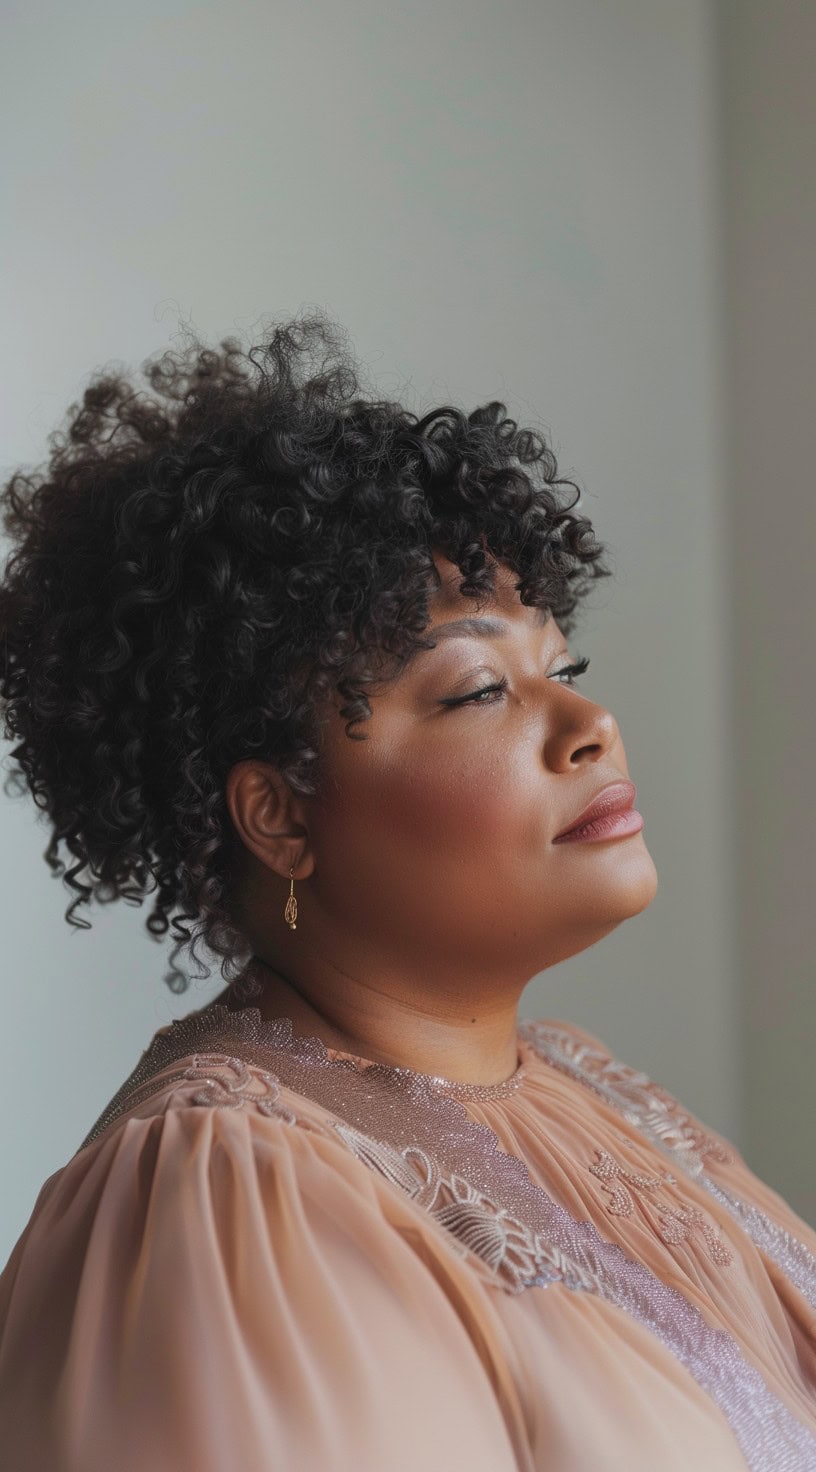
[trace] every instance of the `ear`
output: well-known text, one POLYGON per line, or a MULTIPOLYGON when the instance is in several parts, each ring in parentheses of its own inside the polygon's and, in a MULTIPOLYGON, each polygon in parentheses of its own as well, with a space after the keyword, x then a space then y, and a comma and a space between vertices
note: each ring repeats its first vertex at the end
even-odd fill
POLYGON ((264 866, 288 880, 293 867, 295 879, 304 879, 314 871, 314 858, 310 845, 303 801, 289 786, 274 764, 253 759, 233 765, 227 777, 225 795, 231 819, 241 842, 264 866))

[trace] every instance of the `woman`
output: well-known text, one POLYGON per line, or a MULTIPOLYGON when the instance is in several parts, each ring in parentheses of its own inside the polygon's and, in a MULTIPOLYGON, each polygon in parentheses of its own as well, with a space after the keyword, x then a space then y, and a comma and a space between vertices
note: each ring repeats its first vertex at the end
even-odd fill
POLYGON ((161 1029, 72 1158, 46 1181, 0 1280, 0 1436, 7 1472, 401 1471, 464 1466, 471 1472, 662 1472, 816 1468, 816 1233, 751 1172, 736 1148, 570 1021, 518 1022, 518 1003, 529 977, 593 944, 652 901, 657 887, 616 719, 575 684, 587 666, 568 647, 577 605, 595 578, 609 575, 589 522, 561 502, 553 452, 494 402, 468 415, 448 406, 418 419, 396 404, 367 398, 332 326, 315 316, 281 326, 245 359, 235 341, 150 364, 151 399, 120 378, 97 377, 39 480, 17 476, 7 486, 6 530, 18 541, 0 596, 2 693, 16 758, 53 822, 52 868, 60 835, 77 861, 66 877, 82 901, 159 892, 147 926, 162 935, 173 910, 177 949, 201 937, 221 959, 226 988, 214 1002, 161 1029))

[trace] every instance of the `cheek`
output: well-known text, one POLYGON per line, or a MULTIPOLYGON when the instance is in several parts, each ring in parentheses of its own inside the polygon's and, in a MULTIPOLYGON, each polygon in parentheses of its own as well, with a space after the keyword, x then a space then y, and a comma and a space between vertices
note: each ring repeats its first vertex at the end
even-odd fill
POLYGON ((379 843, 404 848, 414 845, 426 859, 431 848, 436 858, 449 851, 461 862, 463 851, 483 860, 486 851, 493 853, 518 844, 522 834, 529 832, 533 774, 525 765, 517 747, 510 753, 497 750, 496 743, 485 740, 478 748, 453 752, 446 743, 444 750, 406 751, 404 747, 392 759, 377 759, 351 785, 341 804, 345 812, 337 814, 339 821, 378 835, 379 843))

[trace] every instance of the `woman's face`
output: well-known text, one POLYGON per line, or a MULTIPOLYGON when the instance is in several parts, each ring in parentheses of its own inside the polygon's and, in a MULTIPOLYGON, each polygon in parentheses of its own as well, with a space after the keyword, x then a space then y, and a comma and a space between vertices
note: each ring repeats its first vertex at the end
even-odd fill
POLYGON ((472 973, 522 972, 527 977, 585 948, 652 902, 658 877, 642 833, 601 842, 553 844, 554 837, 572 824, 603 786, 630 775, 618 726, 612 713, 559 675, 573 658, 555 621, 520 602, 511 570, 499 564, 495 598, 479 607, 458 592, 459 568, 438 553, 434 560, 443 583, 432 598, 432 623, 426 634, 438 641, 434 649, 417 653, 399 677, 371 697, 372 717, 359 725, 367 740, 348 739, 337 707, 324 728, 323 780, 318 796, 303 800, 314 868, 308 879, 304 924, 313 905, 320 910, 320 931, 344 932, 352 955, 397 955, 406 966, 467 965, 472 973), (452 623, 465 618, 495 621, 486 627, 453 633, 452 623), (446 703, 503 681, 507 685, 457 705, 446 703))

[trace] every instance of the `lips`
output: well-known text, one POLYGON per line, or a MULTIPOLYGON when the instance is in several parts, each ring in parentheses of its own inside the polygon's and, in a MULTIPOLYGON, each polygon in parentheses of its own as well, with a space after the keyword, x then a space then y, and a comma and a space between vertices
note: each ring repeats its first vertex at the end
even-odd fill
POLYGON ((556 835, 556 839, 574 832, 593 820, 632 809, 637 795, 637 790, 634 784, 628 781, 616 781, 602 788, 589 806, 566 828, 556 835))

